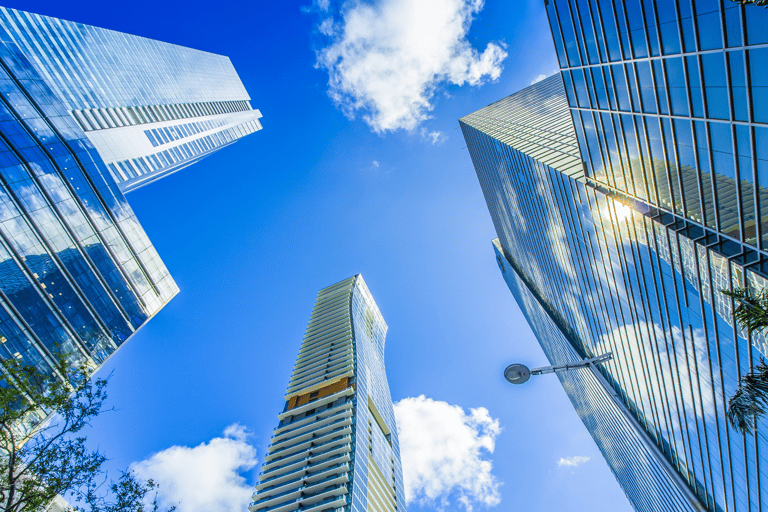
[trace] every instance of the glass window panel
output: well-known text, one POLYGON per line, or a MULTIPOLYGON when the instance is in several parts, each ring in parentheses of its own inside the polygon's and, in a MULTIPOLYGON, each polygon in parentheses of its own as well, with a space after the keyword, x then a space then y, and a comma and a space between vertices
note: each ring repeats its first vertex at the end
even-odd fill
POLYGON ((690 0, 679 0, 680 20, 681 20, 682 32, 685 52, 692 52, 696 51, 696 47, 694 34, 694 30, 690 0))
POLYGON ((714 212, 714 199, 712 185, 712 176, 710 171, 709 150, 705 122, 695 121, 694 124, 698 162, 702 185, 705 221, 706 225, 712 228, 716 228, 716 220, 714 212))
POLYGON ((675 160, 675 149, 671 123, 669 118, 662 118, 662 126, 670 178, 671 191, 674 203, 674 212, 684 216, 682 205, 682 200, 677 166, 675 160))
POLYGON ((645 20, 650 48, 650 56, 659 56, 660 52, 654 7, 655 2, 652 0, 644 0, 642 1, 645 12, 645 20))
POLYGON ((570 66, 577 66, 581 65, 581 61, 577 44, 577 38, 576 38, 570 14, 570 8, 568 2, 555 2, 560 21, 560 27, 565 43, 565 48, 570 66))
POLYGON ((739 211, 737 203, 736 181, 731 129, 728 123, 709 123, 710 136, 712 152, 713 167, 717 198, 717 207, 720 220, 720 229, 726 234, 735 238, 739 238, 739 211))
POLYGON ((642 101, 642 111, 649 113, 657 113, 654 84, 652 75, 650 62, 646 61, 637 62, 637 76, 640 87, 640 93, 642 101))
POLYGON ((733 104, 733 115, 735 120, 742 121, 749 121, 749 116, 747 102, 747 94, 744 64, 744 51, 727 52, 726 54, 729 64, 731 83, 731 93, 733 104))
POLYGON ((753 49, 748 51, 750 70, 751 87, 753 116, 755 122, 768 123, 768 72, 768 48, 762 48, 758 49, 753 49))
POLYGON ((672 54, 676 54, 681 52, 681 46, 677 20, 677 15, 674 2, 658 2, 657 7, 659 19, 660 34, 661 36, 663 53, 667 55, 672 54))
POLYGON ((636 77, 635 78, 634 66, 631 64, 625 64, 626 74, 631 92, 631 96, 632 102, 635 106, 634 111, 641 111, 641 105, 636 77))
POLYGON ((725 67, 724 54, 718 53, 711 53, 707 54, 702 54, 702 68, 707 101, 707 109, 709 117, 720 119, 730 119, 729 110, 729 102, 726 78, 725 67))
POLYGON ((615 64, 611 66, 613 74, 616 93, 618 101, 619 110, 630 111, 631 107, 624 68, 621 64, 615 64))
POLYGON ((696 0, 694 3, 696 11, 700 50, 706 50, 723 48, 720 18, 719 5, 719 0, 696 0))
POLYGON ((618 110, 617 103, 616 105, 615 90, 612 81, 612 77, 609 66, 603 66, 602 68, 605 79, 607 86, 607 91, 611 109, 618 110))
POLYGON ((600 109, 610 109, 606 88, 603 78, 601 66, 591 67, 591 72, 598 104, 600 109))
POLYGON ((646 127, 649 141, 654 179, 657 189, 658 201, 658 205, 672 211, 672 203, 669 182, 663 148, 663 144, 659 127, 659 119, 654 117, 647 118, 646 127))
POLYGON ((737 159, 741 189, 742 213, 744 225, 744 232, 745 242, 754 245, 756 244, 756 213, 754 197, 754 186, 750 138, 750 127, 743 125, 735 125, 737 150, 737 159))
POLYGON ((686 57, 686 61, 688 72, 689 88, 689 92, 691 100, 692 110, 692 115, 695 117, 704 117, 704 111, 702 95, 701 91, 698 61, 695 56, 686 57))
POLYGON ((667 83, 669 90, 672 114, 676 115, 689 116, 687 92, 685 85, 685 77, 683 69, 683 59, 680 57, 665 59, 666 73, 667 83))
POLYGON ((696 169, 691 124, 688 120, 675 119, 674 124, 675 134, 677 142, 677 158, 682 182, 683 196, 685 200, 688 217, 698 222, 703 222, 699 194, 698 173, 696 169))
POLYGON ((624 4, 629 25, 630 35, 635 58, 640 58, 647 57, 648 53, 646 43, 642 9, 639 0, 625 0, 624 4))
POLYGON ((658 101, 659 114, 669 114, 669 109, 667 100, 666 83, 664 79, 663 66, 663 60, 653 60, 654 71, 658 101))
POLYGON ((590 108, 589 94, 588 94, 583 71, 582 69, 576 69, 571 72, 577 101, 579 107, 590 108))
POLYGON ((740 9, 738 5, 734 3, 726 2, 725 7, 726 40, 727 47, 741 46, 742 44, 740 9))
POLYGON ((606 34, 606 41, 608 48, 609 57, 611 61, 617 61, 622 59, 617 27, 616 26, 614 17, 613 4, 612 0, 599 0, 600 10, 603 22, 603 27, 606 34))
POLYGON ((586 44, 585 45, 587 51, 588 59, 591 64, 598 64, 600 61, 600 56, 598 50, 589 7, 589 0, 578 0, 578 11, 586 44))
POLYGON ((746 32, 747 44, 751 45, 768 43, 768 10, 761 8, 754 8, 753 6, 749 6, 749 8, 745 10, 746 32))
MULTIPOLYGON (((761 226, 765 226, 768 221, 768 127, 756 126, 754 128, 757 175, 758 182, 759 204, 761 220, 761 226)), ((762 237, 762 244, 764 248, 768 245, 768 230, 763 230, 762 237)))

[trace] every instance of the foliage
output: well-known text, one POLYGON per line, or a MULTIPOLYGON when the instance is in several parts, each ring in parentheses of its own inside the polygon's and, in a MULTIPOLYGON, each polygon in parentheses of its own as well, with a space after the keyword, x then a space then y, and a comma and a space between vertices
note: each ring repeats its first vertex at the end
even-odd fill
POLYGON ((768 0, 731 0, 734 2, 741 3, 739 4, 746 5, 751 5, 764 6, 768 9, 768 0))
POLYGON ((35 367, 25 366, 15 359, 0 361, 2 372, 0 379, 0 512, 39 512, 45 510, 58 494, 71 496, 77 504, 69 510, 73 512, 145 512, 158 510, 157 495, 149 507, 145 503, 145 496, 157 487, 152 481, 143 482, 129 472, 123 473, 119 480, 108 484, 106 494, 99 491, 108 480, 102 466, 106 459, 104 455, 86 448, 86 437, 76 435, 102 412, 106 397, 106 379, 89 380, 90 370, 85 365, 72 369, 60 358, 51 374, 45 374, 35 367), (53 420, 40 422, 45 414, 53 420))
POLYGON ((764 414, 768 405, 768 365, 763 361, 741 379, 739 389, 729 400, 727 415, 730 422, 733 426, 743 432, 751 433, 754 420, 757 416, 764 414))
MULTIPOLYGON (((741 378, 738 389, 734 395, 729 399, 727 416, 732 426, 746 433, 752 432, 752 425, 757 417, 765 413, 768 406, 768 366, 762 362, 741 378)), ((750 342, 752 333, 764 331, 768 326, 768 291, 764 290, 756 295, 744 288, 736 288, 733 292, 722 290, 724 294, 732 298, 738 305, 733 313, 734 319, 747 331, 750 342)))
POLYGON ((723 289, 722 293, 733 298, 738 305, 733 314, 736 321, 741 324, 743 328, 750 332, 760 332, 768 327, 768 290, 763 290, 759 295, 753 295, 749 290, 742 288, 737 288, 732 292, 723 289))

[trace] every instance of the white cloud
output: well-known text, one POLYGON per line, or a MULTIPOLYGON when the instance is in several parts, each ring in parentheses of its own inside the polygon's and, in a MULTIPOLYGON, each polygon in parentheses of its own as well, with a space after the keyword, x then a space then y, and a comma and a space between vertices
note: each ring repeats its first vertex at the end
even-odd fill
POLYGON ((546 76, 548 75, 540 74, 534 78, 531 82, 531 86, 532 85, 541 81, 548 77, 546 76))
POLYGON ((584 463, 588 462, 591 458, 587 456, 573 456, 575 457, 563 458, 559 459, 557 463, 558 467, 577 467, 584 463))
POLYGON ((422 137, 428 141, 433 145, 440 144, 446 140, 447 136, 443 132, 439 131, 429 131, 425 128, 422 128, 420 133, 422 137))
POLYGON ((503 43, 489 43, 482 53, 473 48, 466 37, 474 16, 483 9, 484 0, 377 0, 373 1, 347 0, 340 8, 331 33, 326 16, 318 29, 330 37, 326 45, 317 52, 317 66, 329 72, 329 95, 349 118, 359 113, 365 122, 377 133, 401 129, 412 130, 429 117, 429 112, 434 108, 432 100, 437 89, 444 85, 479 85, 486 79, 497 80, 502 70, 501 62, 507 57, 503 43))
POLYGON ((163 509, 176 505, 178 512, 230 512, 234 510, 245 510, 251 499, 252 488, 239 473, 251 469, 257 464, 255 448, 246 442, 247 433, 244 427, 237 423, 225 428, 224 437, 218 437, 192 448, 184 446, 174 446, 154 454, 146 460, 132 464, 130 469, 143 479, 152 478, 159 486, 158 498, 163 509))
POLYGON ((460 407, 421 396, 402 399, 394 405, 400 444, 405 490, 406 504, 415 501, 421 505, 430 504, 442 509, 449 506, 451 497, 455 498, 469 512, 475 503, 493 507, 501 502, 498 488, 501 484, 492 473, 492 462, 484 457, 494 452, 496 436, 501 432, 498 420, 491 418, 486 408, 470 409, 469 415, 460 407))

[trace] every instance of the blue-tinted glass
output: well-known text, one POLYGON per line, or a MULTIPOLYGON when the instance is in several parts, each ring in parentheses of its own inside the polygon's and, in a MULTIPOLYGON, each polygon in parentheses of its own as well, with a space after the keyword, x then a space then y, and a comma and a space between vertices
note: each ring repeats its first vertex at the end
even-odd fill
POLYGON ((645 113, 657 113, 655 94, 654 81, 651 72, 650 62, 647 61, 637 62, 637 73, 642 101, 642 108, 645 113))
POLYGON ((665 59, 667 83, 669 90, 672 114, 685 116, 689 116, 687 90, 683 65, 683 60, 681 57, 665 59))
POLYGON ((748 50, 747 54, 749 59, 750 71, 752 103, 753 118, 755 122, 768 123, 768 72, 768 48, 754 49, 748 50))
POLYGON ((678 30, 677 15, 674 2, 665 1, 657 3, 657 7, 659 19, 660 34, 661 36, 663 53, 667 55, 680 53, 681 49, 680 38, 678 30))
POLYGON ((560 28, 564 41, 566 53, 570 66, 577 66, 581 65, 581 61, 577 41, 572 23, 570 10, 568 2, 560 0, 555 3, 560 22, 560 28))
POLYGON ((593 80, 599 108, 604 109, 610 109, 610 106, 607 95, 606 88, 603 78, 601 66, 591 67, 592 82, 593 80))
POLYGON ((729 119, 729 102, 725 68, 724 54, 718 53, 711 53, 701 55, 704 85, 706 90, 707 108, 709 117, 720 119, 729 119))
POLYGON ((653 60, 654 74, 655 76, 656 90, 658 94, 659 108, 659 113, 664 114, 669 114, 669 110, 666 89, 666 82, 664 78, 663 61, 659 59, 660 60, 653 60))
POLYGON ((723 47, 721 28, 719 5, 719 0, 695 0, 695 6, 697 17, 698 32, 700 49, 705 50, 721 48, 723 47))
POLYGON ((726 40, 728 47, 741 46, 743 43, 742 39, 741 26, 740 9, 738 5, 726 2, 725 9, 726 40))
POLYGON ((637 58, 648 57, 648 52, 645 36, 645 28, 643 18, 642 6, 640 4, 640 0, 625 0, 624 4, 629 25, 630 33, 633 49, 634 56, 637 58))
POLYGON ((734 114, 734 119, 740 121, 749 121, 749 115, 747 101, 747 95, 746 80, 744 68, 744 51, 736 51, 726 53, 729 62, 731 85, 731 93, 733 104, 734 114))
POLYGON ((692 115, 696 117, 704 117, 704 110, 699 72, 698 60, 695 56, 685 57, 688 71, 689 92, 692 108, 692 115))
POLYGON ((741 187, 742 208, 742 212, 744 223, 744 234, 745 242, 754 245, 756 244, 756 231, 755 227, 756 219, 756 211, 754 197, 754 185, 751 146, 750 127, 743 125, 735 125, 736 137, 737 160, 741 187))
POLYGON ((621 60, 622 56, 618 33, 614 18, 613 3, 611 0, 599 0, 600 10, 603 22, 603 26, 606 34, 606 42, 608 47, 609 57, 611 61, 616 61, 621 60))
POLYGON ((657 28, 654 8, 655 2, 652 0, 642 0, 643 6, 645 13, 645 22, 648 35, 651 56, 659 56, 660 53, 657 28))
POLYGON ((635 74, 634 68, 631 64, 627 64, 625 67, 626 74, 628 81, 630 89, 632 102, 635 106, 634 110, 639 111, 641 110, 640 104, 641 105, 637 80, 635 74))
POLYGON ((589 0, 577 0, 579 16, 585 40, 585 47, 587 51, 588 59, 591 64, 596 64, 600 62, 600 54, 597 47, 594 30, 590 13, 589 4, 589 0))
POLYGON ((625 5, 622 1, 614 4, 614 8, 616 13, 616 18, 620 40, 625 58, 632 58, 633 53, 629 36, 629 29, 627 25, 625 17, 626 13, 625 5))
POLYGON ((678 4, 680 13, 680 18, 682 29, 682 33, 684 45, 683 45, 685 52, 692 52, 696 51, 696 46, 694 32, 693 17, 690 2, 692 0, 678 0, 678 4))
POLYGON ((627 88, 627 79, 624 70, 624 66, 620 64, 611 66, 618 103, 619 110, 630 111, 631 107, 629 96, 629 92, 627 88))
POLYGON ((768 43, 768 11, 763 8, 755 8, 751 7, 745 10, 746 32, 747 44, 751 45, 768 43))

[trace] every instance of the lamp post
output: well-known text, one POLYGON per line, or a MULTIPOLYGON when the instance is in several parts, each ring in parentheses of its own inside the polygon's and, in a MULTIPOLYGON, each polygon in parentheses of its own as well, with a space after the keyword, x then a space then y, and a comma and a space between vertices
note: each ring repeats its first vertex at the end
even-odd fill
POLYGON ((570 363, 539 368, 531 369, 524 365, 519 363, 512 364, 507 367, 504 372, 505 379, 512 384, 522 384, 528 381, 531 375, 537 375, 567 371, 574 369, 588 367, 591 365, 600 364, 613 359, 612 351, 608 353, 592 358, 570 363))

